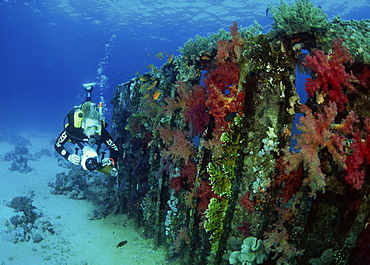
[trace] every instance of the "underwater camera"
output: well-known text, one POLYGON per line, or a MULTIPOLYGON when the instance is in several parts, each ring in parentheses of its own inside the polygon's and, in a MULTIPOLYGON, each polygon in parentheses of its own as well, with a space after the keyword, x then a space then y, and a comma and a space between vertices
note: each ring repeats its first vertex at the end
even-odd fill
POLYGON ((98 165, 98 157, 97 153, 93 148, 89 146, 85 146, 82 151, 83 153, 81 161, 81 164, 84 170, 87 170, 92 171, 96 169, 98 165))

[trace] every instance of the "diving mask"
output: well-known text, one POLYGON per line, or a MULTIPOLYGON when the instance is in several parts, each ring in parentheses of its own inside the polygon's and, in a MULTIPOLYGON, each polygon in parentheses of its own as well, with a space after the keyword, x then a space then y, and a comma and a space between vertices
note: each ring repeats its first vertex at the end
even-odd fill
POLYGON ((92 119, 87 119, 83 122, 83 126, 84 134, 88 137, 89 137, 97 135, 101 136, 101 130, 102 128, 100 122, 92 119))

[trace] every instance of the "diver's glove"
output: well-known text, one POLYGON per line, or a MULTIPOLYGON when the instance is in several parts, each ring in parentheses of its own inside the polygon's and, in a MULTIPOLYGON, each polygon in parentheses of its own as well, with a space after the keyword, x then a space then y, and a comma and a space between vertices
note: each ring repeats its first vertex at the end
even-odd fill
POLYGON ((77 165, 79 165, 81 161, 80 157, 79 156, 75 154, 72 154, 68 156, 68 161, 69 161, 74 164, 77 165))
POLYGON ((114 166, 114 164, 115 164, 113 159, 111 158, 104 158, 101 163, 102 165, 102 167, 109 166, 114 166))
POLYGON ((118 171, 116 167, 115 169, 115 163, 114 159, 110 158, 104 158, 101 162, 101 170, 97 170, 107 175, 115 177, 118 175, 118 171))

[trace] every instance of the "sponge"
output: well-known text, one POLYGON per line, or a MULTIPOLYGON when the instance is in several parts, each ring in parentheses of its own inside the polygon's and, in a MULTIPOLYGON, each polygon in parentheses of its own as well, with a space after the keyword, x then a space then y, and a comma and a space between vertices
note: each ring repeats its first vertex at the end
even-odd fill
POLYGON ((244 239, 243 243, 241 247, 241 251, 236 251, 232 252, 229 258, 229 263, 235 265, 241 264, 250 265, 262 264, 264 261, 268 256, 265 250, 262 240, 256 238, 251 236, 244 239))

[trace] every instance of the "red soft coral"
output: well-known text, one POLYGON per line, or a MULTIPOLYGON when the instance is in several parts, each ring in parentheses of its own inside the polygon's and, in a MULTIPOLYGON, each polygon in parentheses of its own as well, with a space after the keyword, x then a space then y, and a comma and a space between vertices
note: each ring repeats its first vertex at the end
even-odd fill
POLYGON ((189 160, 189 161, 187 164, 184 160, 182 164, 182 169, 180 170, 180 174, 182 178, 186 180, 186 182, 189 186, 189 188, 192 188, 195 181, 197 169, 197 164, 189 160))
POLYGON ((219 138, 224 130, 228 130, 228 121, 226 118, 229 114, 234 112, 239 113, 243 110, 244 99, 241 93, 238 93, 237 85, 239 76, 239 67, 236 63, 228 62, 218 67, 214 70, 206 75, 205 83, 207 86, 208 94, 208 98, 205 105, 209 108, 209 113, 215 118, 215 135, 219 138))
POLYGON ((172 177, 170 180, 170 188, 175 190, 175 193, 179 193, 181 190, 184 184, 185 184, 183 178, 181 177, 172 177))
POLYGON ((186 162, 187 161, 183 160, 180 172, 180 176, 170 178, 170 188, 175 190, 175 193, 179 193, 182 189, 187 189, 189 190, 193 188, 195 180, 196 174, 196 164, 189 160, 186 164, 186 162))
POLYGON ((241 227, 236 228, 241 232, 242 232, 245 238, 250 236, 249 232, 250 230, 250 224, 245 222, 243 222, 241 227))
POLYGON ((365 174, 364 168, 364 164, 370 164, 370 135, 368 130, 365 141, 363 141, 359 132, 355 133, 351 146, 352 154, 346 157, 345 164, 346 162, 346 170, 347 174, 345 178, 346 183, 350 184, 354 189, 360 190, 362 187, 364 182, 365 174))
POLYGON ((222 133, 223 132, 228 130, 228 121, 227 116, 231 113, 241 113, 243 109, 244 99, 244 94, 238 91, 239 71, 239 66, 237 63, 241 54, 241 49, 244 41, 240 36, 237 30, 237 25, 235 21, 234 24, 231 28, 232 40, 220 40, 218 43, 218 51, 215 64, 217 67, 206 74, 205 77, 204 82, 207 88, 208 96, 206 104, 209 110, 208 113, 214 117, 215 122, 214 135, 219 139, 222 133))
POLYGON ((198 188, 195 194, 196 197, 200 199, 199 200, 197 206, 197 213, 202 216, 207 209, 211 199, 218 196, 213 192, 212 187, 209 182, 201 180, 200 182, 200 186, 198 188))
POLYGON ((205 103, 207 99, 207 91, 204 87, 199 85, 195 85, 191 91, 190 89, 191 97, 189 98, 184 116, 186 121, 191 123, 193 127, 193 135, 197 135, 199 133, 203 134, 210 121, 210 117, 207 111, 206 112, 206 107, 205 103))
POLYGON ((303 167, 302 163, 300 163, 298 169, 292 171, 288 174, 285 173, 285 167, 287 166, 285 163, 289 163, 289 161, 284 163, 283 160, 284 159, 281 158, 277 159, 276 164, 277 169, 279 169, 280 173, 277 177, 276 182, 276 184, 280 186, 281 188, 281 198, 284 206, 288 202, 299 189, 301 187, 304 175, 303 167))
POLYGON ((248 190, 245 194, 240 197, 239 202, 242 207, 248 210, 249 214, 252 214, 255 210, 255 204, 256 204, 252 199, 251 201, 250 196, 251 192, 249 191, 248 190))
POLYGON ((370 70, 367 65, 363 69, 362 74, 361 74, 357 77, 359 81, 360 84, 366 88, 369 88, 370 82, 370 70))
POLYGON ((233 85, 237 83, 239 79, 239 67, 236 63, 232 62, 225 62, 212 71, 206 74, 205 77, 206 78, 204 82, 208 86, 211 84, 215 85, 223 94, 227 93, 228 88, 233 85))
POLYGON ((344 106, 348 101, 346 94, 347 90, 352 91, 354 88, 351 82, 357 79, 352 73, 346 73, 344 64, 347 63, 352 64, 353 60, 346 47, 342 45, 342 39, 339 38, 333 41, 333 51, 330 56, 325 54, 320 50, 314 50, 312 55, 307 55, 305 61, 303 64, 311 69, 315 74, 314 78, 307 79, 306 85, 305 89, 309 97, 317 96, 327 98, 331 101, 336 103, 340 112, 344 110, 344 106))

